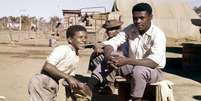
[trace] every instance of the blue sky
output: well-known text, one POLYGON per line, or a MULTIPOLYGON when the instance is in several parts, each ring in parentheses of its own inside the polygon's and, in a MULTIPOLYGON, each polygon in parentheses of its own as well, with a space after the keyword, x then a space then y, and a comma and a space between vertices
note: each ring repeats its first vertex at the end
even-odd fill
POLYGON ((187 0, 191 5, 193 7, 197 6, 201 6, 201 0, 187 0))
MULTIPOLYGON (((1 6, 0 13, 0 17, 5 16, 12 16, 27 15, 32 16, 43 17, 47 18, 50 16, 54 16, 54 15, 62 17, 62 9, 78 9, 88 7, 100 7, 105 6, 106 10, 109 10, 111 6, 114 3, 111 3, 115 0, 0 0, 0 8, 1 6)), ((192 6, 196 6, 201 5, 201 0, 187 0, 192 6)))
POLYGON ((0 17, 5 16, 14 16, 25 15, 41 17, 43 16, 47 18, 47 17, 56 15, 57 16, 61 16, 62 18, 62 9, 78 9, 88 7, 105 6, 107 9, 108 10, 110 5, 112 5, 112 1, 114 0, 0 0, 0 8, 1 6, 0 13, 0 17))

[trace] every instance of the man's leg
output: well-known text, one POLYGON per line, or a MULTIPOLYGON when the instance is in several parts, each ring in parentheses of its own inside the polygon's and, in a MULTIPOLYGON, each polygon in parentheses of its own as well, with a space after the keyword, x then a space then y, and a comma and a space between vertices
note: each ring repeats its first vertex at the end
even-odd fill
POLYGON ((93 71, 92 76, 92 77, 97 79, 98 83, 97 81, 97 85, 102 86, 100 87, 106 88, 103 90, 107 92, 104 93, 109 94, 115 93, 114 83, 116 74, 117 74, 117 70, 112 67, 111 67, 108 65, 107 65, 106 61, 102 61, 102 63, 98 65, 97 66, 95 70, 93 71))
POLYGON ((155 68, 157 69, 151 69, 150 67, 140 66, 134 66, 134 67, 131 74, 131 90, 130 94, 133 100, 133 101, 137 100, 136 101, 140 100, 141 97, 142 99, 147 83, 153 83, 161 80, 162 78, 162 73, 159 69, 155 68))
POLYGON ((96 67, 104 61, 104 55, 102 54, 97 55, 97 53, 93 52, 90 57, 89 65, 88 70, 92 72, 96 69, 96 67))
POLYGON ((28 85, 28 91, 30 99, 30 101, 56 101, 56 98, 58 90, 58 83, 51 78, 45 75, 41 74, 38 74, 34 76, 30 81, 28 85))

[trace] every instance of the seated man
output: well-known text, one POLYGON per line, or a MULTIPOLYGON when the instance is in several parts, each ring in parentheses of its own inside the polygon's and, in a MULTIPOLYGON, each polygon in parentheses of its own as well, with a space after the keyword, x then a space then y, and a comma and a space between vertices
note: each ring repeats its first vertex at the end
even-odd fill
MULTIPOLYGON (((98 41, 94 47, 93 46, 94 51, 91 55, 89 65, 88 71, 89 70, 93 72, 96 67, 97 67, 96 64, 98 64, 98 63, 103 61, 103 58, 101 57, 105 57, 103 55, 103 47, 104 47, 102 43, 99 41, 99 43, 98 41)), ((104 28, 106 29, 106 33, 108 38, 105 40, 108 40, 117 35, 121 29, 122 22, 121 22, 117 20, 109 20, 103 25, 103 29, 104 28)))
POLYGON ((104 49, 104 54, 106 59, 110 64, 115 65, 120 68, 120 74, 126 76, 130 76, 130 82, 131 90, 130 94, 132 101, 141 101, 141 99, 144 93, 146 85, 149 83, 154 83, 160 81, 163 77, 162 73, 161 68, 164 68, 166 60, 165 51, 166 53, 166 39, 164 34, 163 31, 156 26, 152 23, 151 24, 152 16, 152 9, 150 5, 146 3, 141 3, 134 5, 134 6, 132 10, 133 22, 135 24, 132 24, 127 27, 121 32, 111 39, 107 41, 103 42, 105 44, 104 49), (117 55, 111 55, 112 52, 117 50, 118 49, 116 48, 125 42, 128 41, 129 47, 129 53, 128 57, 124 57, 117 55))
MULTIPOLYGON (((30 101, 55 101, 56 99, 59 88, 59 82, 60 78, 65 80, 64 85, 68 87, 65 88, 70 88, 71 92, 78 91, 83 92, 89 100, 91 95, 92 97, 92 93, 90 89, 86 84, 81 82, 75 78, 73 77, 74 73, 74 71, 77 67, 77 63, 79 62, 79 55, 78 50, 82 48, 83 48, 84 44, 85 44, 87 32, 85 28, 83 26, 79 25, 73 25, 67 29, 66 35, 67 41, 68 43, 64 45, 61 45, 55 48, 47 58, 47 59, 40 73, 33 76, 28 85, 28 91, 30 99, 30 101)), ((75 97, 73 101, 77 100, 76 99, 75 97)))
MULTIPOLYGON (((94 48, 94 52, 91 55, 89 65, 89 71, 93 72, 92 73, 92 78, 95 78, 95 80, 97 83, 93 85, 95 86, 99 85, 99 87, 101 86, 105 87, 106 86, 111 86, 114 82, 114 77, 116 74, 117 70, 114 70, 113 67, 107 65, 107 64, 104 58, 103 49, 103 44, 100 42, 96 44, 94 48)), ((102 27, 106 29, 106 33, 108 37, 107 40, 108 40, 112 38, 118 34, 121 29, 122 22, 117 20, 108 20, 102 27)), ((127 46, 129 46, 125 44, 120 47, 119 46, 118 53, 119 51, 122 55, 127 56, 128 51, 127 50, 127 46)), ((110 93, 112 93, 111 91, 110 93)))

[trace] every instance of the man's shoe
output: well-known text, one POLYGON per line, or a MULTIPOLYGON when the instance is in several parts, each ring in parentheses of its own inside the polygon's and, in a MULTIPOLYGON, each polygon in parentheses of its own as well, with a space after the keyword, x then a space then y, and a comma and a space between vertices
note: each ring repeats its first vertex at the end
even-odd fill
POLYGON ((118 89, 115 88, 114 83, 115 82, 107 82, 106 87, 105 85, 105 90, 110 94, 118 94, 118 89))

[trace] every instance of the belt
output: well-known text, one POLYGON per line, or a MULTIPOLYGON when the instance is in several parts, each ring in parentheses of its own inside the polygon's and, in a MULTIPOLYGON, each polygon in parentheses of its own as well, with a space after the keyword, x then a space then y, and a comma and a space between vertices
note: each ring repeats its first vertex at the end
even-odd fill
POLYGON ((60 79, 56 78, 52 76, 47 72, 43 70, 41 70, 41 74, 43 74, 51 78, 57 82, 58 83, 60 79))

